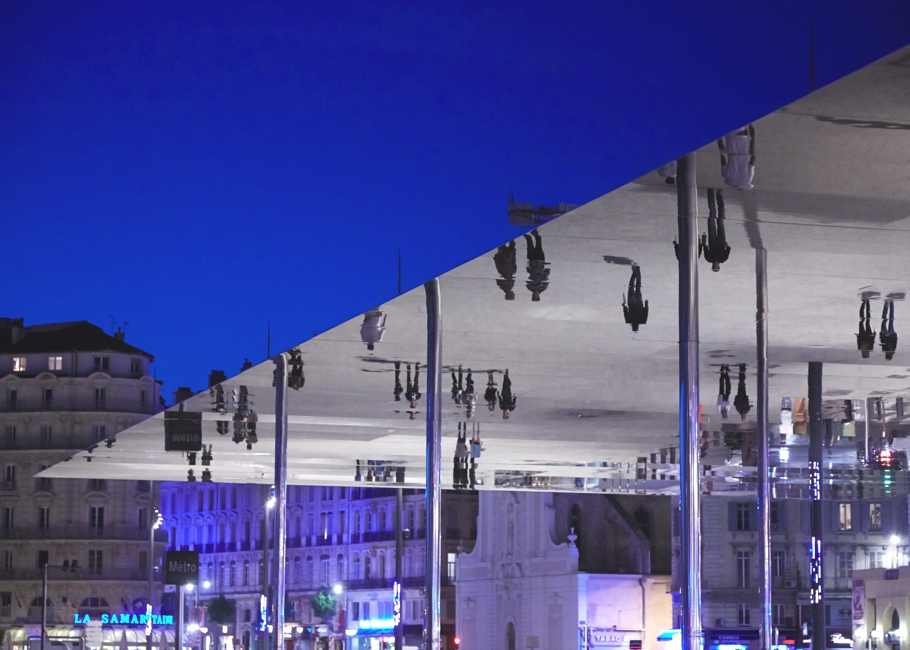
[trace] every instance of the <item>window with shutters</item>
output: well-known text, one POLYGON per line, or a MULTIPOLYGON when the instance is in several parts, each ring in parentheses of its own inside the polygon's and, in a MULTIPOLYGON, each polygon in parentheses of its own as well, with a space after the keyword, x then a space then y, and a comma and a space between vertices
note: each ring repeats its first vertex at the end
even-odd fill
POLYGON ((882 531, 882 503, 869 503, 869 531, 882 531))
POLYGON ((838 503, 839 523, 839 531, 853 531, 852 516, 852 503, 838 503))
POLYGON ((747 531, 751 530, 751 503, 735 503, 735 531, 747 531))
POLYGON ((737 586, 740 588, 750 588, 750 575, 751 553, 745 550, 738 550, 736 554, 737 586))
POLYGON ((738 619, 738 625, 743 626, 747 626, 751 624, 751 609, 749 603, 741 603, 737 605, 738 619))

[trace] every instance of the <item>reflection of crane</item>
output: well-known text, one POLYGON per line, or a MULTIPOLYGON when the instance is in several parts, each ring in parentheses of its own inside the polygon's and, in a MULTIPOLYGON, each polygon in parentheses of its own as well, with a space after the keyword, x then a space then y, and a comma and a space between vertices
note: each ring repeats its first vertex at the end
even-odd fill
POLYGON ((524 226, 539 224, 548 222, 560 216, 577 208, 579 206, 563 203, 559 203, 554 206, 536 206, 532 203, 524 203, 516 202, 512 193, 510 193, 508 201, 507 213, 511 225, 524 226))

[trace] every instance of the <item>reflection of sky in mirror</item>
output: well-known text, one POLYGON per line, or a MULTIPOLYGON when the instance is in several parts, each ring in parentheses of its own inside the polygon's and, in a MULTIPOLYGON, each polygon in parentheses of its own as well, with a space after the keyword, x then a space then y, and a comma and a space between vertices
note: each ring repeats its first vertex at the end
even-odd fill
MULTIPOLYGON (((830 429, 825 461, 842 473, 832 475, 832 484, 867 484, 867 490, 881 489, 880 473, 900 464, 906 432, 901 396, 910 397, 910 358, 896 341, 905 312, 910 271, 908 219, 910 212, 910 130, 831 120, 829 116, 887 117, 891 124, 910 123, 910 113, 895 99, 907 80, 883 62, 732 134, 746 141, 710 142, 697 152, 699 235, 705 234, 699 277, 704 482, 714 491, 751 489, 754 471, 756 310, 755 247, 768 250, 770 395, 776 489, 799 497, 807 482, 805 436, 798 432, 801 400, 807 393, 807 361, 824 361, 824 393, 830 429), (866 398, 882 398, 886 422, 875 421, 866 437, 866 398), (893 101, 863 102, 862 96, 890 94, 893 101), (745 156, 739 172, 728 169, 734 155, 745 156), (743 173, 755 188, 744 192, 729 185, 743 185, 743 173), (882 452, 886 447, 893 466, 882 467, 882 452), (869 328, 863 325, 864 298, 868 300, 869 328)), ((676 231, 676 188, 667 169, 647 175, 536 229, 440 277, 443 312, 443 457, 455 459, 446 480, 462 487, 676 491, 678 353, 676 231)), ((405 471, 405 482, 422 483, 426 394, 426 310, 422 288, 371 309, 300 346, 300 385, 290 392, 289 481, 301 483, 354 483, 359 459, 376 459, 405 471)), ((213 445, 210 469, 213 481, 270 481, 274 402, 271 361, 223 382, 224 405, 207 391, 185 402, 186 411, 202 411, 205 443, 213 445), (248 421, 238 440, 236 414, 255 413, 256 437, 251 444, 248 421)), ((167 479, 186 480, 186 460, 161 453, 162 418, 154 418, 121 435, 113 449, 95 449, 93 462, 124 478, 153 462, 167 479)), ((83 471, 86 462, 80 457, 51 471, 62 476, 83 471)), ((903 479, 889 489, 904 490, 903 479)))

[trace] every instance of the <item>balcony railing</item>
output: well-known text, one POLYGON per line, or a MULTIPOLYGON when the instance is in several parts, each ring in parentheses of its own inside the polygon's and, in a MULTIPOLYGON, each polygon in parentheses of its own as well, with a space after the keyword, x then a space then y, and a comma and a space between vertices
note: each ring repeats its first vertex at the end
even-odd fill
MULTIPOLYGON (((0 528, 0 539, 24 540, 39 539, 69 540, 92 539, 97 539, 127 541, 149 541, 149 530, 122 526, 111 526, 98 528, 85 526, 51 526, 46 528, 0 528)), ((158 529, 154 534, 156 542, 167 542, 168 537, 167 531, 158 529)))
MULTIPOLYGON (((100 580, 123 581, 140 581, 145 582, 149 579, 147 570, 114 568, 98 570, 87 568, 79 568, 75 573, 68 571, 59 570, 48 577, 54 581, 95 581, 100 580)), ((35 568, 33 569, 10 569, 6 570, 0 569, 0 580, 6 580, 41 581, 43 577, 43 569, 35 568)))
POLYGON ((51 404, 47 405, 42 397, 31 399, 18 398, 14 403, 5 402, 0 404, 0 412, 96 412, 100 411, 111 412, 137 413, 153 415, 157 412, 154 404, 150 402, 144 404, 138 399, 114 399, 108 398, 102 401, 86 400, 71 400, 56 398, 51 404))

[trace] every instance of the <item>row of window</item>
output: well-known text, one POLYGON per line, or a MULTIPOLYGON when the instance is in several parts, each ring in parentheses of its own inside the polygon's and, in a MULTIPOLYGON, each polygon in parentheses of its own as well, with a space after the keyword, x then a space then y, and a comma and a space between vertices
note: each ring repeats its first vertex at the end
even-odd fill
MULTIPOLYGON (((55 437, 53 425, 47 424, 39 425, 39 446, 47 448, 53 447, 55 437)), ((10 449, 16 449, 18 441, 18 429, 16 425, 5 425, 3 439, 5 443, 5 448, 10 449)), ((106 425, 97 425, 92 425, 91 432, 91 442, 103 442, 107 437, 107 432, 106 425)))
MULTIPOLYGON (((105 514, 105 506, 90 506, 88 513, 89 529, 99 533, 104 530, 105 514)), ((15 506, 3 506, 3 529, 7 531, 15 528, 15 506)), ((49 530, 51 526, 51 520, 50 507, 38 507, 38 514, 39 529, 44 530, 49 530)), ((143 531, 148 530, 149 522, 147 508, 139 508, 136 512, 137 529, 143 531)), ((90 479, 89 484, 89 490, 106 490, 106 479, 90 479)))
MULTIPOLYGON (((752 588, 751 576, 752 558, 752 552, 748 550, 735 550, 735 557, 737 588, 752 588)), ((855 565, 855 550, 837 550, 835 557, 835 578, 852 578, 855 565)), ((867 549, 865 553, 866 563, 866 568, 885 568, 887 564, 891 564, 890 556, 884 550, 867 549)), ((786 553, 781 550, 772 550, 772 577, 780 578, 793 572, 788 570, 786 553)))
MULTIPOLYGON (((93 410, 104 411, 107 405, 107 391, 105 387, 95 387, 93 393, 93 410)), ((17 411, 24 407, 20 400, 18 389, 9 389, 7 395, 7 406, 9 411, 17 411)), ((54 390, 51 388, 43 388, 41 394, 40 409, 49 410, 54 408, 54 390)), ((148 390, 140 390, 140 402, 145 405, 148 401, 148 390)))
MULTIPOLYGON (((87 557, 87 562, 80 566, 90 575, 102 575, 104 563, 104 550, 88 550, 87 557)), ((0 554, 0 567, 6 571, 11 571, 14 567, 14 555, 12 550, 3 550, 0 554)), ((43 568, 49 561, 49 555, 47 550, 40 550, 37 554, 37 568, 43 568)), ((148 554, 146 550, 139 553, 139 569, 146 569, 148 565, 148 554)))
MULTIPOLYGON (((51 372, 62 371, 63 367, 63 356, 57 355, 51 355, 46 357, 46 370, 51 372)), ((110 356, 99 355, 93 357, 93 371, 98 371, 105 372, 110 370, 110 356)), ((27 372, 29 358, 25 356, 15 356, 13 359, 13 372, 18 373, 22 373, 27 372)), ((139 358, 131 358, 130 365, 130 374, 141 374, 143 370, 142 360, 139 358)))
MULTIPOLYGON (((847 532, 859 530, 858 522, 854 522, 854 512, 863 507, 867 516, 865 530, 871 532, 878 532, 883 531, 883 519, 882 504, 878 502, 865 503, 845 502, 838 502, 837 507, 837 530, 847 532)), ((748 502, 738 502, 732 503, 730 529, 736 531, 753 531, 758 529, 757 509, 754 503, 748 502)), ((783 530, 786 523, 784 515, 784 505, 780 502, 772 501, 770 511, 770 521, 772 530, 783 530)))

